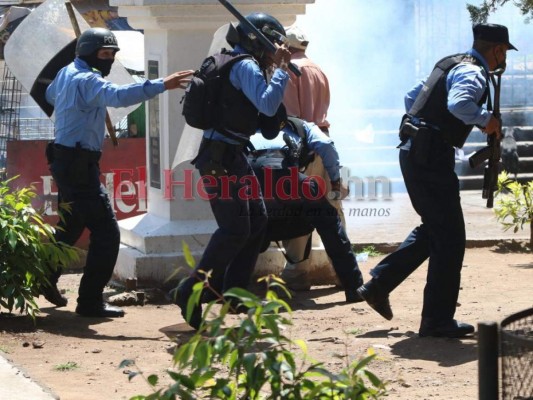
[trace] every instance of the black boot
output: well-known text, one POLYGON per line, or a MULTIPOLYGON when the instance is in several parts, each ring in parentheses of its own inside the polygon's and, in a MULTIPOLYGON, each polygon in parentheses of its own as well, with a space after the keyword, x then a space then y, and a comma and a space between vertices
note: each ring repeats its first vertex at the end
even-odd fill
POLYGON ((98 303, 90 305, 85 304, 80 305, 79 302, 75 310, 77 314, 83 317, 102 318, 119 318, 124 316, 125 314, 123 310, 120 307, 114 306, 102 301, 98 303))
POLYGON ((181 314, 184 320, 188 322, 190 326, 197 330, 199 329, 202 322, 202 308, 200 302, 194 306, 191 315, 190 320, 187 320, 187 309, 188 301, 193 291, 193 285, 199 281, 193 277, 189 277, 181 281, 176 290, 175 304, 179 306, 181 310, 181 314))
POLYGON ((49 286, 41 286, 41 293, 47 301, 53 304, 57 307, 65 307, 68 303, 68 299, 60 293, 58 289, 56 284, 52 284, 49 286))
POLYGON ((372 283, 374 281, 370 281, 357 289, 357 293, 366 301, 368 305, 381 315, 384 319, 391 320, 393 317, 393 313, 390 305, 389 298, 388 294, 380 294, 372 283))
POLYGON ((449 320, 437 321, 430 318, 422 318, 421 326, 419 330, 419 336, 424 337, 437 337, 460 338, 473 334, 475 330, 474 326, 469 324, 460 322, 453 319, 449 320))
POLYGON ((359 276, 355 281, 355 285, 350 281, 346 283, 343 283, 342 286, 345 290, 345 295, 347 304, 348 303, 356 303, 365 301, 365 299, 361 296, 357 290, 360 287, 364 284, 363 278, 359 276))
POLYGON ((345 290, 345 295, 347 304, 348 303, 356 303, 365 301, 359 294, 356 289, 351 289, 349 290, 345 290))

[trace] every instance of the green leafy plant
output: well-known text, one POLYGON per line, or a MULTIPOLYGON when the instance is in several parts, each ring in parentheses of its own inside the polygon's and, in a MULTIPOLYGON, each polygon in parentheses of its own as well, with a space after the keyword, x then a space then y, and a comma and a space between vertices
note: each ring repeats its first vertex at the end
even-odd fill
POLYGON ((369 256, 373 256, 371 257, 377 256, 381 256, 385 254, 381 252, 374 247, 376 246, 370 245, 363 248, 362 252, 365 252, 369 254, 369 256))
POLYGON ((60 364, 55 366, 54 369, 58 371, 70 371, 79 368, 79 366, 76 362, 70 361, 66 362, 68 363, 60 364))
POLYGON ((4 307, 9 313, 15 309, 27 313, 33 320, 39 309, 34 298, 39 295, 41 286, 48 283, 47 278, 52 270, 58 265, 66 265, 77 258, 77 254, 73 248, 55 243, 53 235, 55 230, 44 221, 42 215, 32 207, 31 200, 37 196, 33 188, 11 189, 8 184, 14 179, 0 182, 0 310, 4 307))
POLYGON ((364 329, 358 328, 350 328, 345 331, 346 333, 351 335, 355 335, 355 336, 363 334, 365 332, 364 329))
MULTIPOLYGON (((145 376, 133 360, 124 360, 119 366, 132 368, 129 380, 140 374, 153 390, 152 394, 135 396, 131 400, 194 399, 340 399, 378 399, 386 394, 384 383, 365 367, 376 355, 372 354, 360 360, 348 363, 340 373, 329 372, 323 364, 310 359, 305 341, 289 337, 292 311, 289 305, 277 296, 276 289, 290 295, 280 279, 272 275, 259 279, 267 285, 266 297, 261 298, 243 289, 234 288, 221 295, 213 291, 221 305, 219 311, 215 312, 215 300, 206 306, 201 327, 187 342, 178 346, 173 357, 175 368, 167 371, 174 383, 165 388, 158 388, 159 379, 158 375, 145 376), (247 310, 237 319, 227 317, 235 313, 235 308, 247 310)), ((199 299, 202 289, 210 290, 207 275, 205 281, 195 284, 189 303, 190 310, 199 299)), ((185 253, 189 250, 184 246, 185 253)))
POLYGON ((522 229, 529 224, 530 236, 529 246, 532 251, 533 249, 533 180, 522 184, 515 180, 509 178, 507 172, 502 172, 498 177, 498 182, 496 195, 497 199, 494 209, 497 219, 503 226, 505 231, 512 228, 514 233, 522 229))

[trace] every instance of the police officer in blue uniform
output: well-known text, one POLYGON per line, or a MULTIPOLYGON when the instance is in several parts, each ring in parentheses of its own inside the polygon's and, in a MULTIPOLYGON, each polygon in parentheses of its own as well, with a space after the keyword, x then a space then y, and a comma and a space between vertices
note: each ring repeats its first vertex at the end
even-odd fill
POLYGON ((231 67, 229 78, 222 82, 221 94, 223 111, 217 128, 205 130, 199 152, 193 163, 203 178, 206 193, 210 196, 210 205, 218 225, 209 242, 200 261, 191 276, 181 281, 175 293, 175 302, 181 309, 181 314, 193 328, 199 329, 202 318, 202 309, 200 303, 194 306, 191 318, 187 320, 187 305, 195 283, 206 278, 200 271, 211 271, 214 280, 223 282, 219 290, 224 291, 234 287, 247 287, 257 260, 267 221, 263 199, 259 196, 255 198, 247 198, 242 195, 249 183, 244 177, 253 177, 253 172, 247 160, 244 149, 259 125, 260 114, 267 117, 275 115, 282 101, 285 88, 289 79, 287 70, 291 52, 281 43, 279 34, 286 35, 283 26, 274 17, 263 13, 252 13, 245 18, 277 46, 277 51, 271 54, 245 24, 231 25, 226 38, 233 50, 225 53, 235 57, 243 54, 251 56, 236 61, 231 67), (265 76, 267 72, 270 77, 268 84, 265 76))
POLYGON ((458 178, 454 171, 454 147, 462 147, 474 125, 478 126, 487 135, 501 135, 500 122, 484 104, 489 97, 489 72, 505 67, 506 53, 509 49, 517 50, 509 41, 508 29, 504 26, 493 24, 479 24, 473 27, 474 42, 472 48, 464 54, 457 54, 440 60, 426 81, 415 86, 405 97, 406 113, 400 131, 400 164, 406 187, 414 209, 420 215, 422 223, 413 230, 399 248, 380 262, 371 272, 373 278, 357 290, 367 303, 389 321, 393 316, 389 301, 389 294, 429 257, 429 263, 419 336, 462 337, 474 332, 474 326, 454 320, 460 285, 460 277, 466 242, 464 221, 460 201, 458 178))
MULTIPOLYGON (((90 232, 90 242, 83 274, 79 288, 76 311, 79 315, 87 317, 123 317, 124 311, 103 301, 103 291, 112 274, 119 251, 120 235, 118 224, 107 193, 100 181, 99 161, 105 134, 106 107, 126 107, 148 100, 169 89, 185 88, 193 71, 181 71, 164 78, 120 86, 102 79, 110 73, 116 52, 120 50, 113 32, 103 28, 91 28, 81 34, 77 41, 75 61, 61 69, 46 91, 46 100, 55 107, 55 141, 46 149, 52 175, 58 187, 59 211, 61 218, 54 238, 58 241, 73 246, 87 227, 90 232), (61 208, 61 204, 67 204, 69 208, 61 208)), ((59 307, 67 305, 67 299, 58 292, 57 284, 61 271, 60 266, 49 280, 51 285, 43 286, 43 293, 46 299, 59 307)))
POLYGON ((298 237, 315 229, 320 237, 334 269, 344 289, 346 301, 350 303, 362 301, 356 290, 364 282, 350 242, 336 208, 328 201, 328 197, 340 197, 341 185, 339 156, 332 140, 316 124, 293 117, 288 117, 282 130, 273 140, 266 140, 257 134, 251 138, 254 150, 249 154, 250 163, 260 182, 268 214, 267 241, 287 239, 298 237), (314 154, 320 156, 331 183, 332 192, 326 193, 326 183, 321 176, 309 177, 302 172, 313 159, 314 154))

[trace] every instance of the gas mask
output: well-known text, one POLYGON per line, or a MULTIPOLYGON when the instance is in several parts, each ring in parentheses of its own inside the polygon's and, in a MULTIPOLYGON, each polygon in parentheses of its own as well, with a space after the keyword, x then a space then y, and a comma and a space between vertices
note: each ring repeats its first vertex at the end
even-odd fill
POLYGON ((104 77, 108 76, 111 70, 114 60, 112 59, 97 59, 94 66, 93 67, 97 69, 101 72, 103 77, 104 77))
POLYGON ((79 57, 88 63, 90 67, 94 68, 101 72, 103 78, 108 76, 111 70, 112 64, 114 63, 114 59, 102 59, 98 58, 96 52, 88 56, 79 57))

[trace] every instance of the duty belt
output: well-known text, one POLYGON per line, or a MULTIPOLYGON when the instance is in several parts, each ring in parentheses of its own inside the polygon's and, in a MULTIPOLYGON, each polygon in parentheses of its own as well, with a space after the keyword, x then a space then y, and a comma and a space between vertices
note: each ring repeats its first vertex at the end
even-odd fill
POLYGON ((98 162, 101 156, 101 151, 93 151, 84 149, 79 147, 74 148, 58 144, 54 144, 53 147, 54 157, 58 159, 70 160, 76 158, 80 157, 89 163, 94 163, 98 162))
POLYGON ((246 146, 246 144, 235 144, 224 141, 215 140, 207 138, 204 137, 202 140, 201 147, 205 146, 208 147, 209 145, 216 144, 222 144, 224 147, 238 151, 242 151, 246 146))
POLYGON ((418 133, 421 129, 426 130, 438 136, 442 140, 450 145, 459 147, 450 134, 446 132, 444 132, 430 124, 424 123, 418 126, 410 122, 409 119, 405 119, 402 123, 399 131, 401 140, 407 139, 407 137, 416 138, 418 133))

